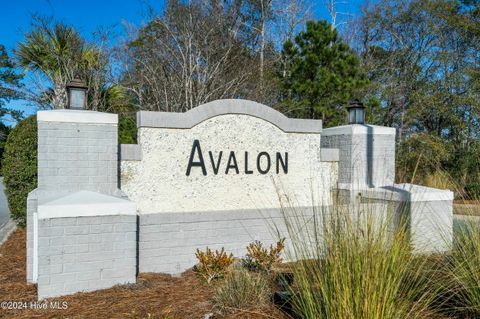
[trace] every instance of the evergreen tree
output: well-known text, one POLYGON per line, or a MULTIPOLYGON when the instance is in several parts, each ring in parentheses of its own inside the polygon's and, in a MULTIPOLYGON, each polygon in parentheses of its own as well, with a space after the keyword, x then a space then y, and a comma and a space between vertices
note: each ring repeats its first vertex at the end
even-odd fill
POLYGON ((20 81, 22 78, 21 74, 16 73, 15 66, 13 62, 8 55, 6 50, 4 46, 0 44, 0 118, 6 114, 13 112, 5 107, 5 104, 9 101, 13 99, 17 99, 21 97, 18 88, 21 86, 20 81))
POLYGON ((281 85, 281 99, 280 108, 290 116, 303 118, 322 119, 326 125, 333 126, 345 123, 345 106, 349 99, 353 98, 358 90, 366 84, 366 80, 361 70, 358 56, 341 39, 334 28, 325 21, 308 21, 304 32, 300 32, 295 38, 294 42, 289 40, 284 45, 282 53, 283 65, 279 73, 279 78, 281 85))
MULTIPOLYGON (((22 75, 17 73, 15 69, 15 65, 8 55, 4 46, 0 44, 0 117, 2 120, 4 116, 9 115, 15 120, 19 120, 22 115, 21 111, 10 109, 5 104, 12 100, 21 98, 20 90, 22 75)), ((2 158, 5 144, 8 135, 10 131, 10 128, 2 122, 0 122, 0 158, 2 158)), ((0 167, 1 169, 1 162, 0 167)))

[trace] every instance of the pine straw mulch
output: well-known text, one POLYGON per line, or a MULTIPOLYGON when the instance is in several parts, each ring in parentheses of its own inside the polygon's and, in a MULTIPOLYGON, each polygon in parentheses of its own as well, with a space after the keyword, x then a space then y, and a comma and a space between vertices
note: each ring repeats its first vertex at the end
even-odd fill
MULTIPOLYGON (((247 311, 238 310, 224 316, 220 315, 215 308, 213 301, 213 287, 205 284, 192 272, 185 272, 180 278, 162 274, 140 274, 136 284, 118 286, 108 289, 87 293, 81 293, 59 298, 53 298, 47 301, 59 302, 60 307, 63 302, 67 302, 68 309, 32 309, 12 310, 0 309, 0 318, 149 318, 150 313, 156 319, 172 318, 179 319, 203 319, 206 314, 213 313, 215 319, 220 318, 230 319, 239 318, 248 318, 255 319, 266 318, 287 319, 285 315, 272 305, 267 309, 254 309, 247 311)), ((26 255, 25 241, 26 235, 25 230, 18 228, 0 248, 0 301, 10 301, 37 302, 36 285, 26 284, 26 269, 25 265, 26 255)))

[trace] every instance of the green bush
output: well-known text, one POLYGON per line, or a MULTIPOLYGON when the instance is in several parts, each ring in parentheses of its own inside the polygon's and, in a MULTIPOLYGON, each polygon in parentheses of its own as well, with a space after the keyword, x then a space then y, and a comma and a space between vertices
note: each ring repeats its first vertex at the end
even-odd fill
POLYGON ((136 144, 137 142, 137 132, 136 123, 134 117, 128 116, 123 116, 119 115, 118 132, 118 136, 119 144, 136 144))
MULTIPOLYGON (((2 123, 0 123, 0 159, 3 158, 3 155, 5 147, 6 141, 11 130, 11 128, 2 123)), ((0 163, 0 172, 1 170, 1 161, 0 163)))
POLYGON ((37 124, 35 115, 19 122, 9 135, 6 143, 3 156, 2 169, 11 216, 15 220, 19 226, 25 226, 26 222, 26 204, 28 193, 37 187, 37 124))
POLYGON ((268 280, 263 273, 250 273, 244 269, 239 269, 228 274, 222 284, 217 287, 214 299, 217 306, 223 311, 238 309, 242 309, 245 310, 252 307, 260 307, 266 305, 268 302, 271 289, 268 280))
MULTIPOLYGON (((455 150, 447 164, 445 168, 453 177, 460 187, 466 186, 470 184, 478 184, 480 181, 480 159, 478 155, 480 151, 480 141, 474 141, 469 144, 468 147, 463 147, 459 149, 455 150)), ((468 189, 465 189, 467 197, 468 195, 468 189)))

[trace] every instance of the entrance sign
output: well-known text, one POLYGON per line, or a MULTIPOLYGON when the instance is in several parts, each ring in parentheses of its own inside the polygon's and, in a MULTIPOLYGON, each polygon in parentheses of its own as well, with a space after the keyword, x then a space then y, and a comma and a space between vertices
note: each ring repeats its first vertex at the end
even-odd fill
POLYGON ((453 237, 453 192, 406 184, 394 184, 395 129, 361 124, 346 125, 322 130, 322 122, 318 120, 291 119, 268 107, 254 102, 241 100, 218 100, 195 108, 185 113, 137 112, 138 144, 118 146, 118 115, 82 110, 61 110, 41 111, 37 113, 38 137, 38 187, 27 197, 27 281, 37 283, 38 299, 108 288, 118 284, 135 283, 138 272, 153 272, 179 274, 196 264, 195 252, 200 248, 222 249, 239 257, 245 256, 247 245, 256 239, 268 246, 284 236, 287 247, 291 242, 284 215, 307 221, 299 233, 309 234, 315 216, 328 217, 335 199, 334 210, 339 205, 358 218, 377 217, 382 220, 394 213, 394 221, 406 215, 412 249, 423 253, 448 251, 453 237))
MULTIPOLYGON (((288 193, 298 206, 312 206, 312 189, 317 194, 327 193, 335 184, 337 162, 322 162, 320 156, 320 135, 323 123, 319 120, 290 119, 271 108, 251 101, 237 100, 221 100, 205 104, 185 113, 149 112, 139 112, 137 121, 140 159, 135 161, 121 161, 122 189, 135 203, 141 213, 189 212, 268 209, 280 207, 279 195, 288 193)), ((328 200, 324 197, 315 200, 328 200)))

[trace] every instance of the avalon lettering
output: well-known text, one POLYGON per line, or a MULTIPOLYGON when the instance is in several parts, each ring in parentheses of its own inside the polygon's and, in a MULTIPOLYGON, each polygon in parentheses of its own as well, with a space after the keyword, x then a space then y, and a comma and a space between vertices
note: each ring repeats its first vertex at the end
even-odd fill
MULTIPOLYGON (((288 152, 281 153, 277 151, 274 155, 264 151, 257 154, 256 157, 250 157, 249 152, 245 151, 243 157, 241 156, 237 157, 237 153, 233 151, 226 152, 227 156, 223 157, 224 152, 220 151, 216 156, 212 151, 208 151, 208 155, 210 162, 211 171, 215 176, 222 172, 226 174, 238 174, 243 173, 249 175, 254 173, 254 169, 255 167, 257 172, 263 175, 268 173, 275 168, 275 174, 285 173, 283 174, 288 174, 288 152), (243 161, 243 165, 239 165, 239 161, 243 161), (240 171, 243 166, 244 170, 240 171), (222 162, 222 157, 225 160, 222 162)), ((186 174, 188 177, 192 172, 192 168, 198 167, 204 176, 208 175, 207 165, 205 161, 199 140, 194 140, 191 151, 187 167, 186 174)))

